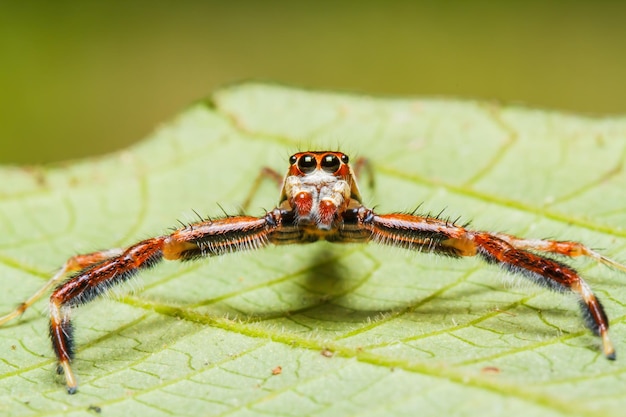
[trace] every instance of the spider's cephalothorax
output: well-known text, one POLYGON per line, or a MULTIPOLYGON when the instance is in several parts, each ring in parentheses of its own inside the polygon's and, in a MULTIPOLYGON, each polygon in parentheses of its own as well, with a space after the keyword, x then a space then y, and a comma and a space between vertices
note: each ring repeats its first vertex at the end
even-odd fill
MULTIPOLYGON (((73 308, 92 300, 113 286, 126 281, 143 269, 153 266, 162 260, 184 260, 221 255, 228 252, 260 248, 270 244, 280 245, 306 243, 321 240, 338 243, 370 241, 454 257, 477 256, 510 272, 521 275, 552 290, 577 294, 586 326, 601 339, 603 353, 609 359, 615 359, 615 351, 608 335, 609 322, 602 306, 588 285, 575 270, 564 263, 537 254, 543 252, 570 257, 585 256, 626 272, 626 267, 577 242, 518 238, 507 234, 472 230, 441 218, 401 213, 379 214, 364 206, 347 155, 330 151, 309 151, 291 155, 278 206, 259 217, 241 215, 205 220, 179 228, 170 234, 144 240, 127 247, 74 256, 39 290, 12 312, 0 318, 1 325, 17 317, 52 287, 59 284, 50 296, 50 334, 59 365, 58 372, 64 374, 68 392, 76 393, 77 381, 70 366, 73 356, 73 329, 70 315, 73 308), (71 271, 76 273, 65 281, 61 282, 71 271)), ((274 178, 280 177, 274 171, 266 170, 274 178)))

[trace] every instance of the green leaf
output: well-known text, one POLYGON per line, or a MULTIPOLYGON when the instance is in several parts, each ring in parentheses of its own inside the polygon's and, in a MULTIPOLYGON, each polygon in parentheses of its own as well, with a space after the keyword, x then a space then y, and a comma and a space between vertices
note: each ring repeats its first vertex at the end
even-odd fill
MULTIPOLYGON (((572 260, 602 300, 612 321, 611 335, 619 354, 616 362, 605 360, 598 342, 582 325, 575 299, 538 288, 474 259, 453 260, 376 246, 317 244, 270 248, 191 263, 167 262, 141 275, 142 288, 130 295, 115 295, 76 309, 78 394, 66 395, 62 378, 54 373, 54 361, 47 334, 46 301, 37 302, 21 319, 0 328, 0 414, 10 416, 81 415, 99 406, 103 415, 220 415, 239 416, 438 415, 525 416, 622 415, 626 401, 623 379, 626 374, 626 292, 623 275, 588 260, 572 260)), ((284 170, 291 152, 308 149, 339 148, 353 157, 368 157, 375 169, 375 190, 362 178, 364 202, 382 213, 415 209, 471 220, 473 228, 513 233, 528 237, 579 240, 622 262, 626 259, 626 119, 588 117, 481 102, 413 98, 391 99, 308 91, 261 84, 244 84, 219 90, 209 100, 195 104, 144 142, 117 154, 55 167, 4 167, 0 169, 0 312, 9 311, 43 284, 70 255, 126 245, 146 237, 166 233, 177 221, 195 221, 194 209, 204 216, 236 212, 263 166, 284 170)), ((257 216, 276 205, 279 190, 268 180, 260 185, 250 208, 257 216)))

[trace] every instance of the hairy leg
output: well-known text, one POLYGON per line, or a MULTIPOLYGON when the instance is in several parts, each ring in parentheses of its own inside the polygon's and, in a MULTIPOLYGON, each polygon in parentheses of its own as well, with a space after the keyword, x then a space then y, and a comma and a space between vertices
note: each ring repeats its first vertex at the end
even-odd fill
MULTIPOLYGON (((107 257, 86 267, 56 288, 50 297, 50 333, 53 348, 58 360, 58 372, 65 375, 68 393, 73 394, 77 389, 77 382, 70 365, 74 355, 74 343, 71 316, 72 309, 89 302, 114 286, 127 281, 142 270, 152 267, 163 259, 172 260, 188 260, 236 251, 256 249, 270 243, 270 236, 276 229, 281 220, 281 213, 275 210, 260 218, 240 216, 204 221, 189 225, 175 231, 170 236, 162 236, 144 240, 133 245, 124 250, 115 250, 115 255, 107 257)), ((92 254, 95 259, 99 257, 92 254)), ((60 278, 52 278, 56 281, 60 278)))
POLYGON ((104 261, 112 257, 117 256, 122 253, 122 249, 112 249, 86 254, 77 255, 67 260, 61 269, 38 290, 26 300, 18 305, 16 309, 0 318, 0 326, 20 316, 33 304, 43 296, 55 285, 56 285, 70 273, 81 270, 104 261))
POLYGON ((601 255, 595 256, 593 252, 577 242, 532 241, 508 235, 469 230, 463 227, 442 219, 405 214, 378 215, 368 209, 362 207, 357 210, 356 216, 362 227, 370 232, 370 239, 386 244, 423 251, 432 252, 453 256, 479 256, 489 263, 497 265, 510 272, 522 275, 535 283, 558 292, 574 292, 578 297, 583 317, 588 328, 602 340, 603 352, 608 359, 615 359, 615 350, 608 336, 609 322, 602 305, 589 286, 573 268, 563 263, 534 253, 528 250, 544 251, 572 256, 588 255, 603 263, 625 270, 624 266, 601 255))

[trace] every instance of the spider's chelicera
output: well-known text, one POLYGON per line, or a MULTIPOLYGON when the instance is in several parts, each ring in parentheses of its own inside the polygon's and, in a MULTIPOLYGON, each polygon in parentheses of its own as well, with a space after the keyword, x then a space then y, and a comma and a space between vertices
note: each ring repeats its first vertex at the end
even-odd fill
POLYGON ((626 267, 577 242, 517 238, 508 234, 469 230, 464 226, 440 218, 401 213, 378 214, 362 204, 359 190, 347 154, 323 150, 295 153, 289 160, 290 166, 283 182, 279 205, 261 217, 252 217, 243 215, 204 220, 178 229, 171 234, 143 240, 125 249, 114 249, 74 256, 39 290, 12 312, 0 318, 1 325, 17 317, 70 272, 76 273, 56 287, 50 298, 50 334, 54 351, 58 359, 58 373, 64 373, 68 392, 77 392, 77 382, 70 365, 73 357, 73 330, 70 316, 72 308, 87 303, 115 285, 126 281, 143 269, 151 267, 162 260, 187 260, 249 249, 257 249, 272 244, 276 245, 306 243, 322 240, 340 243, 373 241, 379 243, 454 257, 475 256, 558 292, 577 294, 586 326, 601 339, 603 352, 607 359, 615 359, 615 351, 608 335, 609 322, 601 304, 588 285, 572 267, 536 253, 544 252, 572 257, 586 256, 626 272, 626 267))

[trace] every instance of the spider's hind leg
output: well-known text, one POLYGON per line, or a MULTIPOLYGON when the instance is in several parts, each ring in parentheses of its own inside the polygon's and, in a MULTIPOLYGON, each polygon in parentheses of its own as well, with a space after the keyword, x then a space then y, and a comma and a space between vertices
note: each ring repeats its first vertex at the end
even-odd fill
POLYGON ((248 211, 253 200, 263 181, 268 179, 275 183, 279 188, 282 183, 284 177, 279 173, 273 169, 268 167, 263 167, 259 173, 257 177, 250 188, 245 200, 241 205, 239 212, 240 215, 242 215, 248 211))

